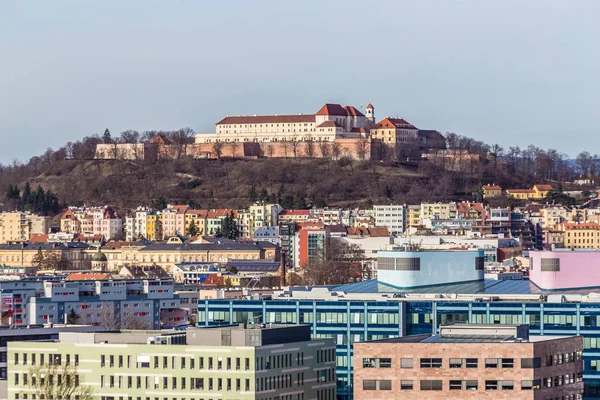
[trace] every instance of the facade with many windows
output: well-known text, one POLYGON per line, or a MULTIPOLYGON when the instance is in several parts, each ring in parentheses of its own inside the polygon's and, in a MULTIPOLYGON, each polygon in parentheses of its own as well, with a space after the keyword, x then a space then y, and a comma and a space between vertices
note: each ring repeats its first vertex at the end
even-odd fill
POLYGON ((336 288, 326 293, 320 290, 313 293, 304 291, 289 292, 283 297, 275 297, 271 300, 199 300, 198 326, 210 326, 251 321, 267 323, 310 324, 314 338, 333 338, 336 346, 336 371, 338 396, 343 399, 351 398, 353 391, 353 371, 352 360, 354 342, 401 337, 409 335, 436 333, 440 325, 455 323, 486 324, 529 324, 531 335, 582 335, 584 343, 583 357, 585 393, 586 398, 600 398, 600 303, 577 291, 567 292, 556 297, 551 293, 544 292, 527 280, 519 281, 486 281, 433 286, 415 290, 399 290, 373 280, 336 288), (560 302, 563 295, 571 300, 567 302, 560 302))
POLYGON ((440 333, 432 335, 419 335, 357 343, 354 349, 354 399, 470 399, 484 397, 499 399, 557 399, 580 400, 583 392, 582 374, 583 370, 582 360, 583 340, 581 336, 565 337, 529 336, 527 325, 465 325, 440 326, 440 333))
POLYGON ((47 377, 34 376, 30 371, 31 366, 46 366, 50 364, 69 365, 75 369, 80 385, 89 385, 92 389, 94 398, 100 400, 134 399, 139 400, 189 400, 212 399, 236 400, 245 399, 278 399, 283 400, 312 399, 335 400, 335 350, 332 339, 311 340, 308 326, 246 326, 242 325, 210 329, 190 329, 186 332, 134 331, 118 333, 60 334, 59 341, 45 342, 11 342, 8 347, 8 391, 10 399, 37 400, 29 386, 33 379, 53 379, 49 373, 47 377))

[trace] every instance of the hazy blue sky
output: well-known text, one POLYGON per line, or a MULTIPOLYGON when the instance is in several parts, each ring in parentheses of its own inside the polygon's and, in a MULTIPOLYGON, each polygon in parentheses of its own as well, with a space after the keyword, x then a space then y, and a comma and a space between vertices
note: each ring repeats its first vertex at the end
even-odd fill
POLYGON ((214 123, 227 114, 312 113, 327 101, 361 106, 373 102, 377 119, 389 115, 402 116, 420 128, 453 131, 492 143, 549 146, 572 155, 583 149, 600 153, 600 0, 436 1, 307 1, 156 1, 110 0, 34 1, 6 0, 0 2, 0 162, 6 163, 15 158, 24 160, 45 150, 109 128, 114 135, 124 130, 172 129, 189 126, 199 132, 214 132, 214 123))

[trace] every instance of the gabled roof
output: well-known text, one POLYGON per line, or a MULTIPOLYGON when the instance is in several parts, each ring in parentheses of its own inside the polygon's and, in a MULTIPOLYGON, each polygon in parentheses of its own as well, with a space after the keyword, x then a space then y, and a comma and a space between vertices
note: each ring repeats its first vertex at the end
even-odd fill
POLYGON ((389 118, 385 118, 378 123, 377 123, 375 127, 376 129, 387 128, 403 128, 418 129, 413 125, 411 124, 407 121, 401 118, 391 118, 387 117, 389 118))
POLYGON ((30 237, 29 242, 32 243, 44 243, 48 242, 48 234, 31 234, 30 237))
POLYGON ((326 121, 317 126, 317 128, 324 127, 342 127, 338 123, 334 121, 329 120, 327 121, 326 121))
POLYGON ((496 185, 491 185, 487 184, 489 185, 484 185, 483 188, 485 190, 502 190, 502 188, 500 186, 496 185))
POLYGON ((70 208, 66 210, 61 217, 61 219, 70 219, 75 220, 77 219, 74 214, 72 210, 70 208))
POLYGON ((316 115, 327 115, 346 116, 348 115, 346 109, 339 104, 326 104, 320 108, 316 115))
POLYGON ((366 106, 366 109, 374 109, 373 105, 370 103, 366 106))
POLYGON ((226 217, 230 215, 231 212, 235 218, 237 215, 237 210, 229 209, 214 209, 216 210, 212 210, 208 211, 207 217, 208 219, 220 217, 226 217))
POLYGON ((103 218, 106 219, 121 219, 120 217, 115 210, 111 207, 106 207, 104 210, 103 218))
POLYGON ((550 185, 546 184, 537 184, 532 188, 536 189, 540 191, 552 191, 553 189, 554 188, 550 185))
POLYGON ((598 223, 592 222, 587 222, 585 223, 563 223, 558 225, 562 226, 566 231, 566 229, 573 230, 583 229, 590 230, 600 230, 600 226, 598 223))
POLYGON ((216 123, 216 125, 237 124, 250 124, 273 123, 302 123, 315 122, 315 114, 299 114, 297 115, 274 115, 252 116, 228 116, 216 123))
POLYGON ((506 192, 509 193, 521 193, 528 194, 535 193, 535 191, 531 189, 506 189, 506 192))
POLYGON ((149 143, 152 144, 162 144, 167 145, 171 144, 171 141, 162 135, 157 135, 156 137, 152 139, 149 143))
POLYGON ((364 114, 353 106, 345 106, 344 109, 346 110, 346 114, 349 116, 362 117, 364 117, 364 114))

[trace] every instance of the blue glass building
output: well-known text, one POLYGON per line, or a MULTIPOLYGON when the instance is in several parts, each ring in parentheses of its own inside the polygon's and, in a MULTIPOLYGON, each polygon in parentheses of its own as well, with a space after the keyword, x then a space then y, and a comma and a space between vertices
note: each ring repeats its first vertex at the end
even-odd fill
POLYGON ((272 300, 200 300, 198 324, 203 327, 229 323, 255 322, 260 323, 302 323, 311 325, 313 337, 331 337, 337 341, 337 371, 338 394, 340 399, 352 398, 352 347, 353 342, 417 334, 427 334, 435 332, 439 325, 452 323, 529 324, 531 335, 582 335, 584 339, 584 365, 585 399, 600 398, 600 301, 582 295, 595 291, 590 289, 561 291, 559 295, 541 290, 529 281, 481 281, 407 289, 398 289, 373 280, 331 289, 328 294, 305 294, 301 296, 277 297, 272 300))

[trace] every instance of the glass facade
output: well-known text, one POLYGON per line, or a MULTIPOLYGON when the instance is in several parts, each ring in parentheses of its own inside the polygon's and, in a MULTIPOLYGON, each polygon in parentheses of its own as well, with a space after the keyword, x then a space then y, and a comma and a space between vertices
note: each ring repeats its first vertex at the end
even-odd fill
POLYGON ((223 324, 248 322, 261 323, 302 323, 311 325, 313 337, 333 338, 336 342, 336 365, 338 399, 352 398, 352 344, 357 341, 382 339, 417 334, 429 334, 435 332, 440 324, 455 323, 510 324, 529 323, 531 335, 582 335, 584 339, 584 378, 586 399, 600 399, 600 304, 589 303, 498 302, 401 301, 400 301, 329 301, 288 299, 290 300, 199 300, 199 326, 213 326, 223 324))

